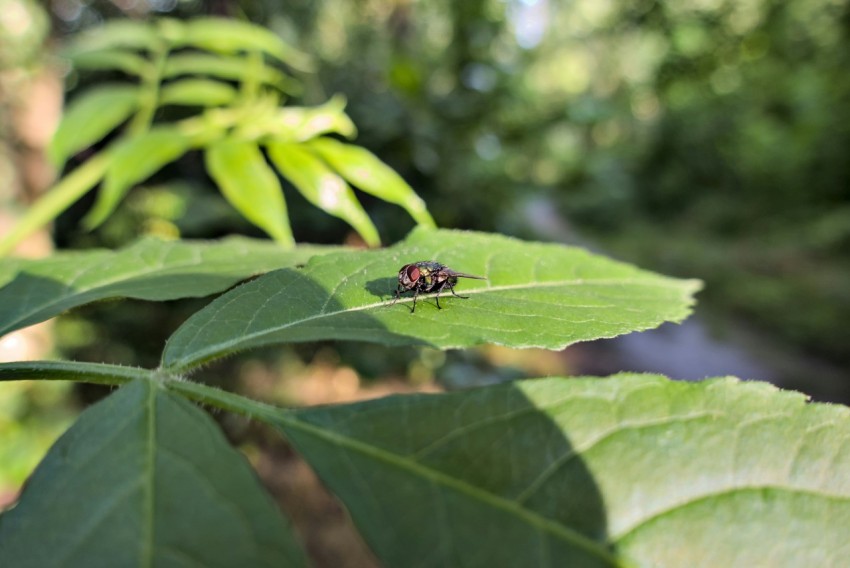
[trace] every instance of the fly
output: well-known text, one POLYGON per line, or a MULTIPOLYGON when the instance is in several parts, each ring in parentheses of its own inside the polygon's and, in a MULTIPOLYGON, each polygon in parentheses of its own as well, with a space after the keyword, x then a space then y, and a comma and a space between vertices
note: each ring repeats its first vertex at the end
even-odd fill
POLYGON ((405 292, 413 291, 413 306, 410 313, 415 312, 416 300, 420 293, 427 293, 436 292, 436 302, 438 309, 441 309, 439 298, 441 292, 447 288, 455 296, 462 299, 467 299, 468 297, 458 295, 453 288, 460 277, 473 279, 486 280, 486 278, 478 276, 457 272, 436 261, 421 261, 404 265, 398 272, 398 284, 395 294, 395 298, 390 305, 394 305, 405 292))

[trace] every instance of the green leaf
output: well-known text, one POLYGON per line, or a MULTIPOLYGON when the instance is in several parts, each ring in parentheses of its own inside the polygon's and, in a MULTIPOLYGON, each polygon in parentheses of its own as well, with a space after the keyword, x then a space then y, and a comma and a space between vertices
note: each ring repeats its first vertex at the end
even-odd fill
POLYGON ((48 155, 55 165, 60 166, 73 154, 99 141, 110 132, 129 118, 139 106, 139 87, 116 84, 112 84, 91 89, 71 102, 64 115, 48 149, 48 155))
POLYGON ((302 142, 322 134, 335 133, 350 138, 356 134, 356 128, 354 124, 344 111, 346 100, 343 96, 334 96, 325 103, 316 107, 286 107, 279 109, 273 123, 268 126, 274 135, 274 140, 284 142, 302 142))
POLYGON ((803 395, 780 391, 767 384, 718 379, 695 384, 674 382, 652 375, 621 375, 606 379, 541 379, 441 395, 394 396, 370 402, 299 410, 294 417, 282 412, 277 423, 334 494, 342 500, 371 548, 387 566, 761 566, 786 567, 842 565, 847 557, 850 498, 850 414, 846 407, 807 403, 803 395))
POLYGON ((293 249, 284 249, 269 242, 242 238, 231 238, 218 242, 166 241, 147 238, 119 251, 97 250, 57 253, 48 258, 39 260, 9 259, 0 262, 0 302, 0 335, 51 318, 71 308, 102 299, 125 297, 158 301, 189 297, 200 297, 224 290, 240 280, 273 269, 305 263, 312 255, 324 253, 328 248, 304 245, 293 249))
POLYGON ((121 141, 115 149, 102 186, 98 194, 96 204, 83 220, 83 224, 89 229, 95 229, 112 214, 121 200, 134 185, 145 180, 166 165, 181 157, 191 147, 191 140, 183 135, 173 126, 158 127, 121 141))
POLYGON ((160 105, 211 106, 222 106, 231 103, 236 97, 236 90, 229 84, 214 80, 204 79, 184 79, 175 81, 163 86, 160 92, 160 105))
POLYGON ((185 23, 184 34, 181 39, 184 45, 192 46, 219 53, 233 53, 251 51, 260 51, 272 56, 296 69, 310 71, 312 67, 309 57, 288 44, 275 34, 266 28, 237 20, 213 17, 208 18, 196 18, 185 23))
POLYGON ((160 40, 157 32, 146 22, 129 19, 111 19, 79 35, 73 42, 69 55, 93 51, 106 50, 114 48, 124 48, 154 50, 160 40))
POLYGON ((106 49, 102 50, 71 53, 69 58, 76 68, 100 71, 118 71, 137 77, 144 77, 150 74, 153 70, 152 64, 142 57, 132 52, 119 49, 106 49))
POLYGON ((184 369, 231 352, 273 343, 338 339, 457 348, 489 343, 518 347, 539 347, 559 349, 575 342, 608 337, 655 327, 666 321, 679 322, 688 316, 699 281, 667 278, 572 247, 529 242, 479 233, 418 228, 403 242, 384 250, 331 254, 314 259, 302 270, 277 270, 228 292, 186 321, 169 340, 162 358, 166 367, 184 369), (462 279, 457 285, 458 293, 470 297, 465 300, 455 298, 446 290, 438 311, 432 295, 420 296, 414 314, 410 295, 389 306, 400 266, 420 260, 437 260, 458 271, 487 277, 487 281, 462 279))
POLYGON ((247 219, 285 246, 293 246, 294 242, 288 220, 286 206, 279 180, 274 172, 268 165, 258 147, 254 143, 228 139, 210 145, 205 152, 206 168, 226 199, 247 219))
POLYGON ((333 139, 323 137, 310 140, 307 144, 349 182, 364 191, 385 201, 402 206, 421 225, 428 227, 436 226, 424 202, 404 180, 401 176, 365 148, 340 142, 333 139))
POLYGON ((330 214, 345 220, 359 233, 368 245, 374 247, 380 245, 380 238, 376 228, 354 195, 353 191, 341 177, 334 173, 319 159, 300 144, 280 142, 272 142, 267 145, 270 158, 281 174, 288 179, 293 185, 308 201, 330 214))
POLYGON ((74 426, 54 445, 27 485, 17 506, 0 518, 0 565, 17 567, 78 566, 303 566, 306 562, 292 532, 242 456, 231 447, 212 420, 193 405, 151 381, 142 379, 131 384, 86 410, 74 426))
MULTIPOLYGON (((237 81, 244 79, 248 71, 248 63, 244 57, 238 56, 212 55, 196 53, 180 53, 168 57, 163 70, 163 78, 170 78, 185 75, 205 75, 225 79, 237 81)), ((301 92, 301 86, 298 82, 270 66, 263 66, 259 71, 259 80, 266 84, 273 86, 286 93, 297 94, 301 92)))

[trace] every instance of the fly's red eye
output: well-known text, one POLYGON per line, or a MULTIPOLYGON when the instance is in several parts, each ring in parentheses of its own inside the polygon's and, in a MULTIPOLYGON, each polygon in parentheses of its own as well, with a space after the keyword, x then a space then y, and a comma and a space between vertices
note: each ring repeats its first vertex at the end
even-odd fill
POLYGON ((414 265, 409 265, 406 270, 408 278, 412 281, 417 281, 420 277, 420 271, 418 267, 414 265))

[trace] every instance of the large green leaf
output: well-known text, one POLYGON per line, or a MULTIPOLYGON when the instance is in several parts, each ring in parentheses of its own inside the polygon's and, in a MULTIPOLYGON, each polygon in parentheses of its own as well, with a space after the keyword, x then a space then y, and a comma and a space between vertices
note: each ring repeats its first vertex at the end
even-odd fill
POLYGON ((419 228, 400 244, 384 250, 333 254, 314 259, 302 270, 278 270, 228 292, 189 319, 170 339, 163 356, 163 365, 181 370, 234 351, 272 343, 332 339, 362 340, 390 344, 419 344, 451 349, 489 342, 516 347, 543 347, 557 349, 578 341, 607 337, 654 327, 666 321, 680 321, 688 315, 699 281, 667 278, 575 248, 558 245, 525 242, 505 237, 477 233, 419 228), (411 313, 412 300, 409 296, 389 306, 397 281, 397 272, 402 265, 420 260, 437 260, 458 271, 484 276, 488 280, 460 280, 457 292, 470 298, 463 301, 445 293, 440 311, 432 298, 419 297, 415 313, 411 313))
POLYGON ((666 567, 845 566, 850 553, 850 412, 845 406, 807 405, 803 395, 780 392, 767 384, 718 379, 696 384, 672 382, 658 376, 624 375, 606 379, 544 379, 444 395, 395 396, 367 403, 306 409, 277 419, 280 427, 328 486, 344 502, 367 542, 387 566, 662 566, 666 567))
POLYGON ((121 141, 114 150, 103 184, 99 192, 94 206, 83 221, 87 228, 92 229, 104 222, 112 213, 129 190, 136 184, 145 180, 166 165, 182 156, 191 147, 191 139, 183 134, 176 128, 168 126, 160 126, 121 141))
POLYGON ((55 164, 60 165, 70 156, 76 152, 83 149, 100 140, 116 127, 129 118, 139 105, 139 89, 135 86, 115 84, 93 88, 73 101, 68 107, 48 149, 49 156, 55 164))
POLYGON ((228 139, 213 144, 205 151, 205 161, 207 169, 227 200, 247 219, 284 245, 291 246, 294 242, 287 214, 287 210, 280 184, 276 175, 266 162, 259 148, 254 143, 228 139))
MULTIPOLYGON (((695 383, 673 382, 657 375, 622 375, 606 378, 531 380, 442 395, 393 396, 371 402, 298 410, 282 410, 191 381, 162 378, 165 387, 190 399, 279 426, 348 509, 364 536, 386 566, 712 566, 843 566, 847 555, 850 502, 850 410, 839 405, 808 404, 804 396, 760 383, 742 383, 732 377, 695 383)), ((120 384, 149 371, 124 367, 63 362, 0 363, 0 380, 59 378, 120 384)))
POLYGON ((304 263, 312 256, 332 248, 312 246, 284 249, 269 242, 242 238, 232 238, 217 242, 176 242, 147 238, 119 251, 98 250, 58 253, 47 259, 33 260, 10 259, 0 262, 0 335, 53 317, 68 309, 101 299, 123 297, 151 300, 166 300, 184 297, 200 297, 224 290, 240 280, 272 269, 304 263))
POLYGON ((140 379, 87 410, 75 425, 55 444, 28 483, 17 506, 0 517, 0 567, 81 566, 302 566, 306 563, 291 531, 245 460, 228 443, 210 418, 186 400, 165 390, 155 382, 140 379))

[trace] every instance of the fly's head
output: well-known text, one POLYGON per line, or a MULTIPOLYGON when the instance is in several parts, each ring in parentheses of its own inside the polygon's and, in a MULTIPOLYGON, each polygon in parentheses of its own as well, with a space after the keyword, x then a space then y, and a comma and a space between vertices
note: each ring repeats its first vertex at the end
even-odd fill
POLYGON ((420 280, 423 276, 422 272, 416 263, 404 265, 399 271, 398 276, 399 287, 405 290, 412 290, 418 287, 420 280))

